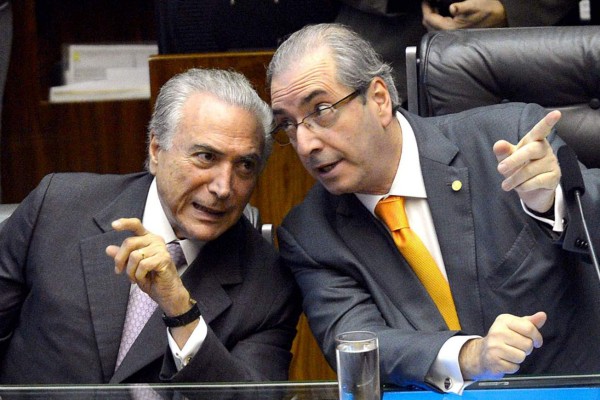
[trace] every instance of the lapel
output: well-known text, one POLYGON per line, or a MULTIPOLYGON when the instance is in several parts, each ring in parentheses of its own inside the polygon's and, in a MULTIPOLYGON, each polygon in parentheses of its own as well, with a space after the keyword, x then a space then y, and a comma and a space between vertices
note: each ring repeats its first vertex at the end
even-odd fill
POLYGON ((105 252, 106 247, 111 244, 118 245, 132 233, 125 232, 117 232, 112 229, 111 222, 122 217, 142 217, 146 197, 152 177, 148 174, 141 179, 137 179, 130 185, 110 204, 93 217, 98 227, 98 234, 80 240, 80 248, 91 316, 101 362, 104 381, 108 381, 113 374, 122 331, 129 294, 130 282, 124 277, 114 273, 114 262, 105 252))
MULTIPOLYGON (((437 126, 422 118, 405 114, 414 130, 419 148, 422 171, 430 208, 449 281, 463 331, 477 332, 484 331, 483 315, 480 297, 476 256, 474 219, 472 206, 473 198, 470 185, 468 168, 464 165, 458 148, 442 132, 437 126), (459 190, 455 190, 452 185, 456 180, 462 184, 459 190)), ((474 132, 461 132, 456 134, 471 135, 474 132)))
POLYGON ((232 301, 224 287, 242 283, 243 279, 241 253, 245 242, 243 234, 243 218, 235 225, 218 238, 206 244, 197 258, 183 276, 182 281, 198 304, 205 322, 209 324, 231 306, 232 301))

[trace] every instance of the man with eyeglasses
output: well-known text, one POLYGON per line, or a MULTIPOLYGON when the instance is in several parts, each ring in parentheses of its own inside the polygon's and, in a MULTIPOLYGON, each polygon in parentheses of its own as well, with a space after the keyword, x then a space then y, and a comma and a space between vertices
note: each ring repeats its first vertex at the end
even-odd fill
MULTIPOLYGON (((600 371, 600 349, 595 343, 600 334, 600 318, 587 283, 595 281, 593 269, 560 246, 560 238, 578 233, 563 224, 569 221, 559 184, 561 172, 553 150, 564 144, 552 129, 561 116, 559 111, 547 113, 538 105, 504 104, 436 118, 421 118, 400 109, 389 66, 382 62, 371 46, 351 30, 331 23, 305 27, 288 38, 275 52, 267 73, 276 125, 273 135, 281 145, 291 143, 308 172, 318 181, 301 204, 291 211, 277 230, 281 255, 294 274, 303 294, 303 305, 313 331, 331 365, 335 367, 335 336, 344 331, 369 330, 379 336, 382 383, 402 385, 416 384, 436 390, 459 393, 473 380, 499 378, 512 373, 543 373, 564 374, 600 371)), ((592 193, 586 200, 587 206, 598 206, 598 170, 584 174, 592 193)))

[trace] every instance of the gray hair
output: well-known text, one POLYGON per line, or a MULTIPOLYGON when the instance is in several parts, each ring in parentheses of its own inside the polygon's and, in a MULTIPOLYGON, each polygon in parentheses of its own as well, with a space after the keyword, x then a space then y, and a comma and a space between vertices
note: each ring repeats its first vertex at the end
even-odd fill
POLYGON ((177 130, 182 117, 182 110, 185 103, 190 96, 197 93, 204 93, 212 95, 228 104, 247 110, 255 116, 261 128, 264 139, 264 146, 261 160, 263 168, 272 150, 273 140, 271 132, 273 125, 273 116, 269 105, 261 99, 245 76, 237 72, 214 69, 204 69, 192 68, 173 77, 162 86, 157 98, 151 120, 148 128, 147 137, 148 143, 154 134, 161 148, 168 150, 172 144, 173 137, 177 130))
POLYGON ((358 89, 366 89, 374 77, 381 77, 384 81, 390 94, 394 109, 398 108, 400 104, 398 93, 393 79, 391 66, 383 61, 379 55, 369 43, 348 27, 340 24, 325 24, 308 25, 293 34, 278 47, 267 69, 267 84, 270 88, 273 77, 285 71, 302 57, 323 47, 327 47, 331 52, 336 66, 338 82, 351 88, 358 89))

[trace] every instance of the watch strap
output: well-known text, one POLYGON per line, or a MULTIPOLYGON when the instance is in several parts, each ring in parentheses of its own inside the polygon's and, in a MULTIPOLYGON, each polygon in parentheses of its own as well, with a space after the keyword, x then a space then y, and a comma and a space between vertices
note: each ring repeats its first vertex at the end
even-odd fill
POLYGON ((191 306, 190 310, 180 315, 171 317, 166 316, 164 312, 162 317, 164 323, 168 328, 172 328, 184 326, 200 318, 201 314, 196 300, 190 299, 191 306))

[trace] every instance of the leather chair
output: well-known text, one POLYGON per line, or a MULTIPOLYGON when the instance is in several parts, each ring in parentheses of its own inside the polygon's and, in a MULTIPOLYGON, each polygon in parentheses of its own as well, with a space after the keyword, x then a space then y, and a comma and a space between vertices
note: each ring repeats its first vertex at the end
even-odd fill
POLYGON ((600 26, 567 26, 561 27, 503 28, 430 32, 424 36, 418 48, 407 48, 408 110, 423 116, 434 116, 457 112, 480 106, 509 102, 537 103, 549 110, 560 109, 563 115, 557 126, 558 133, 575 152, 582 163, 588 167, 600 167, 600 26))
POLYGON ((18 204, 12 204, 8 203, 6 204, 0 204, 0 227, 2 226, 4 221, 9 217, 18 206, 18 204))

